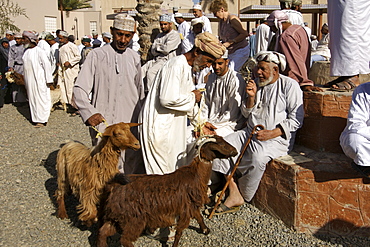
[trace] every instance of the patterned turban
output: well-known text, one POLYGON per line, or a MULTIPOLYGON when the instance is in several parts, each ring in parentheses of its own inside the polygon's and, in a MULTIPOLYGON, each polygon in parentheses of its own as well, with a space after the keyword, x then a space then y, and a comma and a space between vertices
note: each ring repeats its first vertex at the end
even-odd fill
POLYGON ((202 51, 208 53, 218 59, 222 57, 226 50, 226 49, 214 35, 208 32, 204 32, 197 35, 195 41, 195 47, 197 47, 202 51))
POLYGON ((54 40, 55 38, 56 37, 52 34, 51 33, 47 33, 45 37, 45 40, 54 40))
POLYGON ((172 19, 170 15, 166 14, 162 15, 161 14, 159 21, 162 22, 172 22, 172 19))
POLYGON ((266 62, 271 62, 277 64, 280 68, 281 71, 284 71, 286 67, 286 59, 284 55, 280 53, 276 52, 268 51, 262 51, 258 53, 254 57, 257 62, 265 61, 266 62))
POLYGON ((67 37, 68 39, 69 34, 65 31, 61 30, 59 33, 59 35, 64 36, 62 37, 67 37))
POLYGON ((24 31, 22 35, 30 39, 31 42, 37 44, 38 39, 37 34, 33 33, 35 32, 29 31, 24 31))
POLYGON ((113 25, 113 27, 120 30, 132 32, 136 32, 136 25, 135 21, 133 17, 127 14, 117 14, 115 17, 113 25))

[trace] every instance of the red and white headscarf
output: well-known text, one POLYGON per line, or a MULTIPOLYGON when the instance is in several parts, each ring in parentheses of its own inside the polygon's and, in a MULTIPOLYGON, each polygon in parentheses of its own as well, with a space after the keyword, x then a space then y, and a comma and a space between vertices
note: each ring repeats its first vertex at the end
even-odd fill
POLYGON ((38 39, 38 35, 35 33, 31 31, 24 31, 22 35, 25 37, 29 38, 31 42, 32 43, 38 44, 37 43, 38 39))

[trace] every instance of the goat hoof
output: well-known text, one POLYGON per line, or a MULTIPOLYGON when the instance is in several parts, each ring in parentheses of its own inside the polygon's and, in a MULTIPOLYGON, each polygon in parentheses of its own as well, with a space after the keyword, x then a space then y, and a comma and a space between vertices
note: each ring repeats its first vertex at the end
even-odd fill
POLYGON ((210 233, 210 229, 208 228, 206 228, 202 230, 202 232, 204 235, 208 235, 210 233))

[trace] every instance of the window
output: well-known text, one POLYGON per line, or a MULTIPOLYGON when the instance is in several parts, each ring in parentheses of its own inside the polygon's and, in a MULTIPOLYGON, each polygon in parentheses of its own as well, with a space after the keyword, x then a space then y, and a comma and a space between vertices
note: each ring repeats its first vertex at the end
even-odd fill
POLYGON ((97 31, 97 22, 95 21, 90 21, 90 35, 93 31, 97 31))
POLYGON ((50 32, 55 32, 57 29, 57 18, 55 17, 49 17, 45 16, 44 18, 45 26, 45 30, 43 31, 50 32))

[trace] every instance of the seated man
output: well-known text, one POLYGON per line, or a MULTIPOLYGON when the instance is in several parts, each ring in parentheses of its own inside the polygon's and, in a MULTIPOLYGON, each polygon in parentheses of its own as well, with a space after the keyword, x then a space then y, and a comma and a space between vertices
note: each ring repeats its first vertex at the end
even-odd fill
POLYGON ((245 119, 241 113, 240 107, 245 95, 245 82, 241 75, 228 67, 229 60, 227 50, 222 57, 214 61, 212 65, 214 72, 209 75, 205 88, 206 90, 200 106, 200 115, 195 117, 193 124, 201 126, 205 123, 202 129, 202 133, 206 135, 211 135, 216 134, 224 137, 243 127, 245 119))
MULTIPOLYGON (((297 82, 289 77, 279 74, 279 65, 284 72, 285 62, 286 64, 284 55, 274 52, 265 51, 256 54, 256 60, 258 63, 256 72, 258 76, 255 80, 248 80, 246 88, 246 98, 242 105, 241 109, 243 114, 247 119, 247 124, 245 128, 229 135, 225 137, 226 141, 235 146, 238 150, 242 150, 254 126, 259 125, 263 125, 265 129, 259 131, 253 136, 239 165, 237 171, 239 173, 238 184, 232 179, 229 185, 229 195, 221 206, 215 210, 219 213, 228 211, 232 207, 241 205, 246 201, 250 201, 256 192, 265 169, 268 162, 273 159, 288 153, 290 142, 295 141, 292 137, 297 129, 301 127, 304 115, 303 104, 303 95, 297 82)), ((213 170, 226 175, 230 172, 231 166, 230 161, 217 159, 213 163, 213 170)), ((234 157, 235 162, 238 157, 234 157)))
POLYGON ((362 84, 355 89, 352 96, 352 100, 347 120, 347 125, 340 137, 340 144, 345 154, 353 160, 352 164, 355 169, 361 173, 364 177, 370 178, 370 119, 369 115, 370 111, 370 82, 362 84))
POLYGON ((146 94, 150 89, 152 84, 157 73, 163 66, 166 61, 180 53, 178 48, 181 43, 180 35, 177 31, 172 29, 172 23, 171 16, 165 14, 160 17, 160 27, 162 32, 158 34, 153 43, 151 48, 151 52, 154 58, 142 66, 142 73, 146 94))

